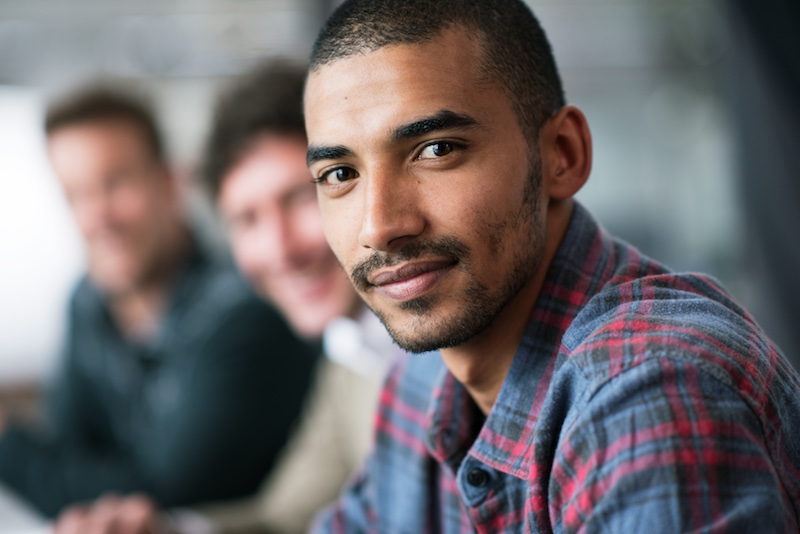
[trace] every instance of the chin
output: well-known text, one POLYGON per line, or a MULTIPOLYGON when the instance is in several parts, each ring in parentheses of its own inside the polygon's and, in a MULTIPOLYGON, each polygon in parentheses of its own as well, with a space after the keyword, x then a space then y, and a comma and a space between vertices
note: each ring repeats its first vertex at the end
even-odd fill
POLYGON ((320 338, 323 334, 325 327, 333 318, 329 320, 316 320, 307 316, 304 316, 296 320, 288 319, 296 333, 305 338, 314 339, 320 338))
POLYGON ((109 291, 120 290, 124 290, 134 285, 139 276, 139 270, 127 264, 127 262, 118 262, 106 261, 93 265, 89 265, 89 276, 96 285, 109 291))
POLYGON ((384 325, 396 344, 408 352, 419 354, 431 351, 456 347, 470 341, 484 331, 494 318, 494 314, 482 313, 478 310, 441 308, 441 304, 437 306, 436 298, 423 298, 386 307, 371 307, 384 325))

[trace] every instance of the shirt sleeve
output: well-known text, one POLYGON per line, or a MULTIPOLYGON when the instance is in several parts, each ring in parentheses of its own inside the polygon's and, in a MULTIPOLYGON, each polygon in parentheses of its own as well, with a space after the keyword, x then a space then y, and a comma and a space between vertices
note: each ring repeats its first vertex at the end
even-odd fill
POLYGON ((679 358, 662 356, 617 375, 593 395, 579 415, 562 434, 554 464, 550 493, 550 514, 557 530, 570 533, 585 532, 611 533, 622 532, 674 533, 681 532, 786 532, 795 529, 786 495, 781 488, 759 420, 731 385, 695 365, 679 358))
POLYGON ((370 477, 370 466, 373 462, 371 457, 364 470, 357 475, 335 503, 318 515, 311 527, 310 534, 340 534, 377 532, 376 523, 376 514, 373 504, 374 498, 370 477))
MULTIPOLYGON (((5 435, 0 443, 0 478, 47 515, 54 515, 67 504, 94 499, 108 490, 123 493, 139 491, 149 494, 162 506, 170 507, 242 496, 255 490, 283 444, 299 410, 308 387, 316 349, 297 339, 274 310, 252 297, 229 309, 182 361, 163 374, 173 382, 175 397, 165 408, 143 401, 137 414, 119 414, 120 418, 131 417, 130 443, 109 447, 72 436, 81 432, 58 433, 54 439, 45 439, 21 429, 14 429, 5 435)), ((74 415, 85 408, 83 387, 60 401, 75 404, 75 409, 58 408, 59 417, 67 417, 76 427, 85 429, 88 423, 74 415)))

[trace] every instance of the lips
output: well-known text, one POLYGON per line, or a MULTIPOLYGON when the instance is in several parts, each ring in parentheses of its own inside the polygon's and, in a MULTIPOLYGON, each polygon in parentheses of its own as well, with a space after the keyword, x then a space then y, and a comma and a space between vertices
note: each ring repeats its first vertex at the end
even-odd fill
POLYGON ((389 271, 384 271, 370 278, 369 282, 374 286, 384 295, 392 300, 405 301, 420 297, 426 293, 444 276, 455 266, 455 260, 436 260, 411 263, 389 271))

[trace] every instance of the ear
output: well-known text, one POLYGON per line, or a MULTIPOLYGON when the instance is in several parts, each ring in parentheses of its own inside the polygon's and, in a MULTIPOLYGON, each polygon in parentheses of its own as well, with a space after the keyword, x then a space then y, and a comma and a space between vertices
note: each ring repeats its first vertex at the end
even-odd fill
POLYGON ((570 198, 578 192, 588 179, 592 164, 592 141, 587 121, 583 113, 575 106, 565 106, 542 127, 539 140, 542 159, 542 169, 545 191, 549 198, 559 200, 570 198))

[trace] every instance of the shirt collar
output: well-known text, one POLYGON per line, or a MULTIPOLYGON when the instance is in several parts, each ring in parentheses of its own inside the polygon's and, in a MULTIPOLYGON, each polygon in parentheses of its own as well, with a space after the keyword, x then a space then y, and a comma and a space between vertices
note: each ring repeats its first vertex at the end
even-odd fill
POLYGON ((360 375, 373 380, 380 380, 385 374, 390 363, 403 351, 396 345, 378 317, 365 305, 357 320, 344 317, 340 317, 333 320, 326 326, 323 336, 323 350, 329 359, 344 366, 360 375))
POLYGON ((533 431, 553 375, 565 358, 559 358, 562 337, 577 313, 612 276, 615 256, 612 238, 596 222, 586 209, 575 201, 573 212, 565 235, 549 268, 535 308, 495 404, 486 421, 462 385, 448 372, 444 372, 434 392, 428 415, 427 444, 432 456, 455 470, 467 453, 495 469, 523 478, 530 473, 533 431))

